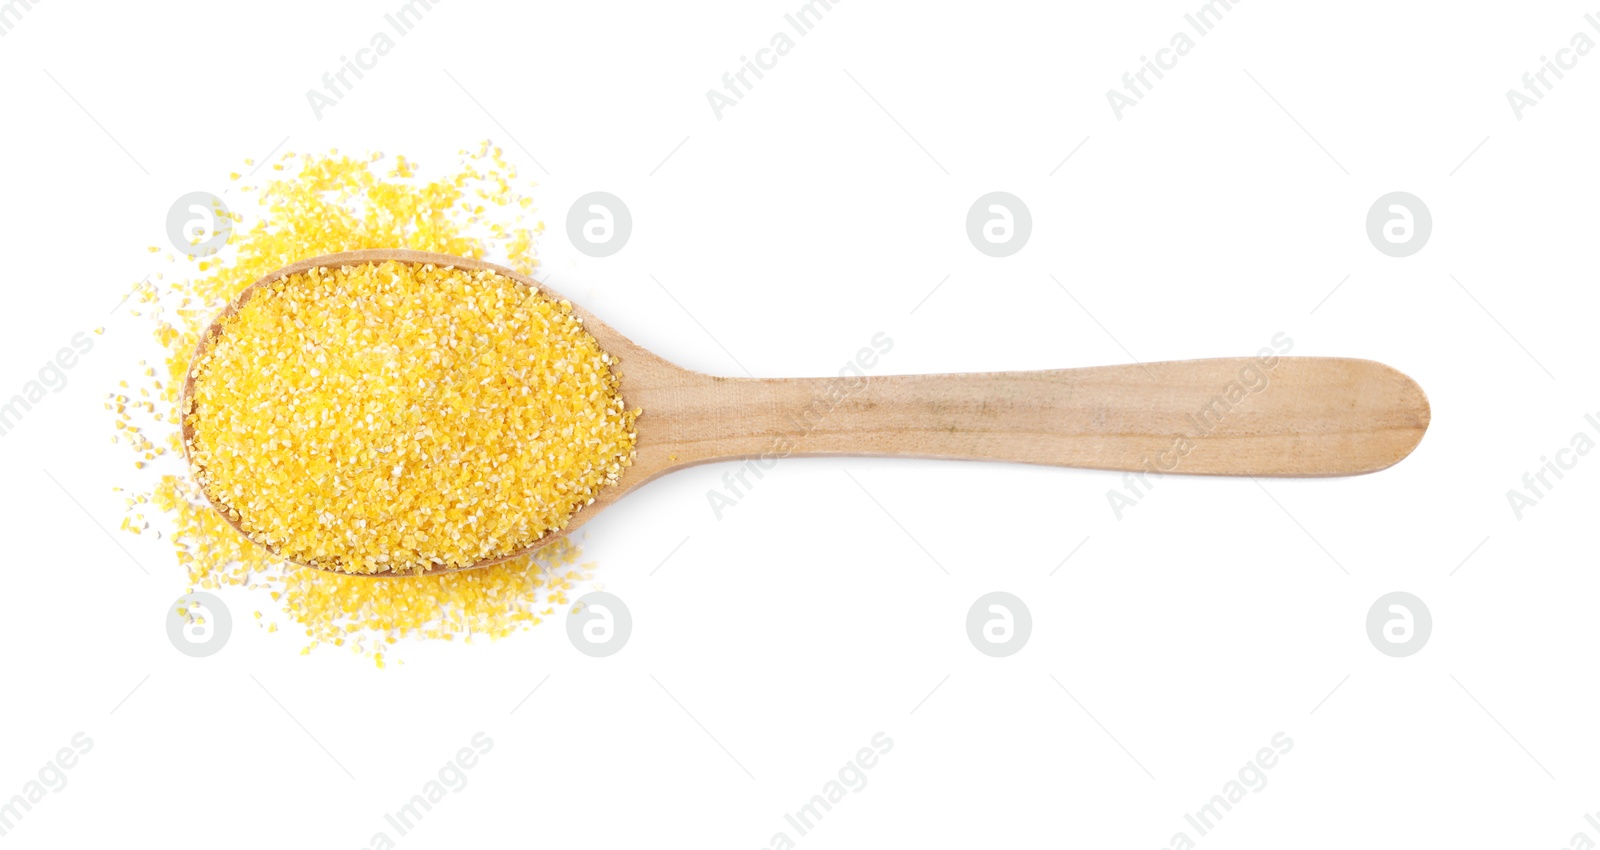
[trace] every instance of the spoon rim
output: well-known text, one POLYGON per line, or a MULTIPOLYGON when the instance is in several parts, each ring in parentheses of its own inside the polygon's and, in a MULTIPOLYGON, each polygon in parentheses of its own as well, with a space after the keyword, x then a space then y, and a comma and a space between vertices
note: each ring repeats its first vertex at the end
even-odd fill
MULTIPOLYGON (((361 578, 407 578, 442 575, 488 567, 530 555, 567 537, 583 523, 577 519, 590 504, 581 504, 569 514, 565 525, 510 553, 460 566, 434 565, 418 570, 386 570, 364 574, 293 559, 278 549, 255 539, 227 512, 234 509, 220 501, 200 482, 198 472, 203 468, 192 455, 194 429, 191 420, 198 366, 202 357, 221 335, 221 325, 233 316, 262 289, 294 275, 321 268, 341 268, 392 261, 419 265, 489 271, 528 287, 547 298, 567 304, 588 333, 613 358, 607 368, 618 378, 620 395, 622 380, 616 368, 621 359, 612 351, 613 343, 601 342, 600 335, 638 349, 636 345, 565 296, 525 274, 499 264, 478 258, 401 248, 382 248, 337 252, 300 260, 269 272, 239 291, 200 333, 186 369, 179 402, 180 434, 186 464, 195 484, 212 509, 241 536, 283 562, 296 567, 361 578), (596 325, 603 331, 599 336, 593 332, 596 325)), ((595 495, 622 486, 621 477, 595 491, 595 495)))

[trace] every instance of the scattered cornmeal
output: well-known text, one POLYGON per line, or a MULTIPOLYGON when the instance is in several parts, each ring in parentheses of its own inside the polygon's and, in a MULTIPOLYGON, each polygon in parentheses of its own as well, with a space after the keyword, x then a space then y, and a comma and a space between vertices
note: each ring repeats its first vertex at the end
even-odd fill
POLYGON ((378 264, 312 269, 257 288, 227 317, 194 366, 189 450, 199 484, 250 538, 297 563, 361 574, 463 567, 512 554, 564 525, 633 461, 635 413, 625 407, 609 357, 567 303, 492 271, 386 261, 378 264))
POLYGON ((122 442, 141 457, 160 441, 169 453, 139 474, 156 478, 124 492, 131 512, 149 503, 162 511, 156 534, 164 531, 191 589, 243 588, 272 600, 266 630, 304 636, 303 652, 334 645, 372 660, 379 668, 415 639, 466 642, 510 636, 561 610, 594 569, 576 540, 565 538, 532 553, 474 570, 380 580, 294 566, 242 536, 211 506, 181 459, 179 394, 202 331, 248 284, 298 259, 357 249, 404 248, 477 258, 493 253, 506 265, 526 275, 538 264, 532 248, 543 224, 522 222, 531 200, 516 187, 524 184, 498 150, 486 143, 462 154, 460 165, 431 179, 418 177, 415 162, 338 154, 283 154, 274 165, 274 177, 256 190, 229 197, 235 228, 216 265, 189 277, 158 272, 147 282, 134 285, 131 298, 142 305, 166 364, 162 379, 134 378, 151 386, 156 401, 140 409, 124 392, 108 394, 122 442))

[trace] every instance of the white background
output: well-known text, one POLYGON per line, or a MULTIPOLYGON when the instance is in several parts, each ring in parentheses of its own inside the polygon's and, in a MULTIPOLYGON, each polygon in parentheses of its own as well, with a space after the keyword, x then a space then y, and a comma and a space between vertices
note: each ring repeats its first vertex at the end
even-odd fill
POLYGON ((765 847, 782 830, 803 847, 925 845, 1165 847, 1182 830, 1202 846, 1567 846, 1599 804, 1593 524, 1600 460, 1586 458, 1518 521, 1505 496, 1600 411, 1594 368, 1597 57, 1585 57, 1519 122, 1504 93, 1587 25, 1585 4, 1240 3, 1119 122, 1104 95, 1179 30, 1197 1, 1126 4, 839 4, 719 121, 704 94, 781 29, 799 1, 707 4, 439 4, 320 122, 304 94, 380 29, 397 2, 98 3, 44 0, 0 38, 0 237, 9 268, 0 350, 0 397, 12 395, 76 332, 107 326, 69 381, 0 440, 9 580, 0 598, 5 647, 0 799, 15 793, 78 731, 96 746, 3 840, 16 847, 121 845, 138 837, 228 847, 360 847, 478 731, 495 746, 400 847, 492 845, 765 847), (1167 479, 1118 521, 1106 502, 1120 475, 1006 465, 839 459, 786 461, 719 522, 706 503, 728 466, 699 467, 657 481, 587 525, 584 545, 602 583, 633 611, 632 642, 606 660, 575 652, 558 619, 498 644, 406 646, 391 669, 253 627, 261 594, 225 592, 239 627, 220 655, 193 660, 169 645, 161 620, 185 579, 165 542, 113 533, 132 470, 100 399, 153 350, 142 321, 110 310, 158 261, 167 207, 185 191, 221 191, 244 157, 263 157, 287 136, 286 150, 386 151, 447 170, 458 148, 492 137, 539 187, 548 282, 642 344, 685 366, 728 375, 830 375, 880 330, 896 341, 877 373, 1066 367, 1249 354, 1283 331, 1298 354, 1369 357, 1405 370, 1429 392, 1434 424, 1414 455, 1385 473, 1334 480, 1167 479), (634 237, 614 258, 576 252, 563 227, 571 201, 595 189, 616 193, 633 211, 634 237), (1017 593, 1033 613, 1032 641, 1009 659, 980 655, 964 633, 967 608, 992 589, 1017 593), (996 189, 1019 195, 1032 211, 1032 241, 1010 259, 984 257, 965 238, 967 207, 996 189), (1432 640, 1408 659, 1379 654, 1364 632, 1372 601, 1395 589, 1416 593, 1433 612, 1432 640), (1394 260, 1368 242, 1363 221, 1375 198, 1400 189, 1425 200, 1435 228, 1422 252, 1394 260), (895 745, 855 791, 804 838, 785 822, 879 731, 895 745), (1295 746, 1208 836, 1184 822, 1280 731, 1295 746))

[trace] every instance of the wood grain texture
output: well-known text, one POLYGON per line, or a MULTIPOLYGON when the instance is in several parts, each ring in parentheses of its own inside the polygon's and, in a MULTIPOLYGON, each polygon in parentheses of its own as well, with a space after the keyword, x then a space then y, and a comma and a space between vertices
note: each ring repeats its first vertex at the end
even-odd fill
MULTIPOLYGON (((636 487, 675 469, 719 460, 752 459, 764 468, 793 455, 853 455, 1006 461, 1084 468, 1207 475, 1334 476, 1374 472, 1395 464, 1416 448, 1430 421, 1430 409, 1423 390, 1407 376, 1379 362, 1348 358, 1248 357, 1038 371, 794 379, 722 378, 683 369, 640 347, 575 305, 574 310, 605 350, 617 357, 622 394, 629 407, 640 408, 636 463, 561 530, 522 551, 531 551, 570 533, 636 487)), ((558 299, 562 296, 509 269, 472 259, 404 250, 369 250, 317 257, 281 269, 246 289, 222 315, 229 315, 261 285, 310 268, 392 260, 495 271, 558 299)), ((215 324, 200 338, 202 351, 216 331, 215 324)), ((194 382, 191 374, 184 387, 184 411, 194 382)), ((192 432, 184 425, 185 449, 192 432)))

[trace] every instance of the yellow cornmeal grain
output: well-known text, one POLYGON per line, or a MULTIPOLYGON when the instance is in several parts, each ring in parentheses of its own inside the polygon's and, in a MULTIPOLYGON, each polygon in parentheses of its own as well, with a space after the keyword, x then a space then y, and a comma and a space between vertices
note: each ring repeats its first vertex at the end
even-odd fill
POLYGON ((297 563, 363 574, 460 567, 509 555, 564 525, 633 461, 635 413, 626 409, 608 356, 569 305, 492 271, 388 261, 300 272, 254 290, 236 312, 226 316, 194 368, 191 456, 199 484, 252 539, 297 563))
MULTIPOLYGON (((172 453, 147 474, 162 473, 139 494, 122 487, 131 513, 136 505, 153 504, 165 514, 160 522, 193 591, 243 586, 270 597, 275 610, 266 629, 305 634, 303 651, 340 642, 379 665, 409 639, 500 638, 537 624, 543 616, 568 604, 568 594, 593 571, 577 543, 568 539, 496 565, 468 571, 381 580, 290 566, 236 532, 208 503, 180 459, 179 393, 200 333, 223 307, 255 280, 299 259, 357 249, 406 248, 479 258, 494 254, 502 264, 527 274, 537 265, 532 246, 543 225, 522 223, 531 200, 514 188, 518 178, 497 149, 486 144, 462 154, 460 165, 444 177, 428 181, 413 179, 415 163, 385 171, 381 153, 359 158, 336 154, 283 154, 275 164, 276 177, 259 188, 248 227, 239 195, 230 195, 235 228, 216 265, 202 275, 177 279, 161 272, 134 286, 129 299, 148 305, 156 342, 166 351, 166 374, 148 411, 117 409, 123 443, 142 454, 160 440, 172 453)), ((115 406, 129 405, 126 394, 112 392, 106 398, 115 406)))

